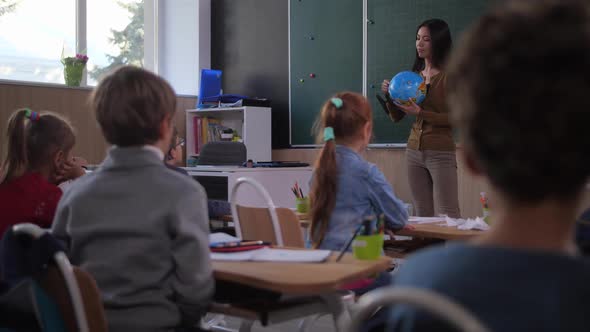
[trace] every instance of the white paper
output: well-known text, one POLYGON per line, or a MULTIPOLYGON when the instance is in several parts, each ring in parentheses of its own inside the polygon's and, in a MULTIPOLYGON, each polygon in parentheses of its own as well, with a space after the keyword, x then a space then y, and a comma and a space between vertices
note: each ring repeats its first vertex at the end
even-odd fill
POLYGON ((252 250, 239 252, 225 253, 217 253, 211 252, 211 259, 213 260, 226 261, 248 261, 252 260, 255 253, 262 250, 264 250, 267 248, 260 248, 262 249, 258 249, 252 250))
POLYGON ((327 250, 294 250, 270 248, 264 248, 260 249, 235 253, 211 253, 211 260, 230 261, 254 261, 277 262, 297 262, 301 263, 308 262, 324 262, 330 255, 331 251, 327 250))
POLYGON ((331 250, 293 250, 285 249, 265 248, 267 249, 258 252, 254 254, 253 260, 258 261, 266 261, 289 262, 323 262, 330 256, 331 250))
POLYGON ((420 224, 439 223, 444 223, 445 221, 445 217, 424 217, 410 216, 408 222, 410 224, 420 224))
POLYGON ((474 219, 468 218, 470 219, 458 219, 447 217, 445 217, 446 225, 450 227, 456 227, 461 230, 477 230, 486 231, 489 229, 489 225, 481 218, 477 217, 474 219))
POLYGON ((238 238, 225 233, 219 232, 215 233, 213 233, 209 234, 209 244, 218 243, 235 242, 242 241, 238 238))

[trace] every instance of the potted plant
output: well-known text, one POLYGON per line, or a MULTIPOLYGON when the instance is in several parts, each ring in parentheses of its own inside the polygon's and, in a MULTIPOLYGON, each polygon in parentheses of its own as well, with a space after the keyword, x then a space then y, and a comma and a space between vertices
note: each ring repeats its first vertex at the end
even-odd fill
POLYGON ((88 60, 88 55, 78 53, 73 57, 63 57, 63 51, 61 61, 64 66, 64 74, 65 84, 68 86, 80 86, 84 69, 88 60))

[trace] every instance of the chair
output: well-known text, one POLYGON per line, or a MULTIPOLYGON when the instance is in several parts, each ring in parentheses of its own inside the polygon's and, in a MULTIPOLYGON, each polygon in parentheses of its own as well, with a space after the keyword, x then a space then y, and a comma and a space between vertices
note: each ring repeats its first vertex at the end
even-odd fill
MULTIPOLYGON (((49 265, 44 275, 40 278, 39 283, 43 289, 57 305, 65 323, 67 330, 71 332, 78 331, 83 332, 94 331, 99 332, 108 330, 100 293, 94 279, 86 272, 78 268, 71 265, 65 253, 59 250, 54 256, 55 265, 49 265)), ((18 236, 29 236, 34 239, 37 239, 44 235, 46 231, 35 225, 31 224, 18 224, 12 227, 14 234, 18 236)))
POLYGON ((279 246, 284 246, 304 248, 305 246, 303 236, 298 218, 294 212, 287 208, 276 208, 270 196, 264 187, 254 179, 245 177, 240 177, 235 183, 230 196, 231 209, 237 237, 242 239, 263 240, 279 246), (241 206, 237 204, 236 199, 238 190, 242 184, 248 184, 254 187, 264 198, 267 204, 267 208, 262 208, 241 206))
POLYGON ((413 305, 449 322, 456 328, 461 331, 476 332, 490 332, 490 330, 486 327, 468 311, 460 305, 441 295, 430 290, 406 287, 394 287, 390 288, 383 288, 369 292, 359 298, 355 306, 350 327, 347 332, 358 332, 362 322, 375 312, 380 307, 393 304, 404 303, 413 305))
MULTIPOLYGON (((269 194, 261 184, 252 178, 242 177, 236 181, 230 196, 232 215, 237 237, 242 239, 263 240, 279 246, 283 246, 304 248, 304 240, 298 218, 294 212, 287 208, 276 208, 269 194), (238 189, 244 184, 248 184, 254 187, 264 198, 267 204, 267 208, 241 206, 237 204, 236 200, 238 189)), ((250 331, 254 321, 258 320, 264 325, 283 322, 289 320, 307 317, 321 313, 331 313, 329 307, 321 296, 311 296, 307 297, 295 297, 283 298, 266 307, 259 304, 238 306, 215 303, 211 306, 210 312, 238 317, 244 319, 239 331, 250 331)), ((214 325, 224 320, 217 315, 205 325, 212 330, 227 331, 227 329, 214 325)), ((305 330, 311 321, 307 320, 300 324, 300 331, 305 330)))
POLYGON ((245 145, 240 142, 218 141, 214 141, 205 144, 202 148, 199 156, 198 165, 232 166, 241 166, 246 161, 247 155, 247 150, 245 145))

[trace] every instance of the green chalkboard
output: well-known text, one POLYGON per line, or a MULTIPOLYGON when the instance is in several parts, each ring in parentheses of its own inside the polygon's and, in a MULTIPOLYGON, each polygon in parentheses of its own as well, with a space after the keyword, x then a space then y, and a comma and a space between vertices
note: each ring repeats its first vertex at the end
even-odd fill
POLYGON ((362 33, 363 29, 362 12, 362 1, 356 0, 290 0, 290 113, 291 145, 301 145, 312 144, 316 141, 312 134, 312 127, 323 103, 328 97, 337 92, 346 90, 362 92, 362 33), (309 76, 315 74, 314 78, 309 76))
POLYGON ((482 14, 491 1, 482 0, 368 0, 367 44, 367 96, 371 102, 374 112, 374 143, 406 143, 414 117, 407 117, 398 123, 391 122, 376 100, 375 96, 380 90, 381 82, 385 79, 389 79, 399 72, 405 70, 411 70, 415 56, 415 39, 416 27, 422 22, 431 18, 439 18, 445 20, 451 29, 451 35, 454 42, 458 42, 460 34, 471 22, 482 14))
POLYGON ((415 57, 415 34, 417 25, 428 18, 441 18, 449 23, 454 43, 458 41, 461 32, 491 4, 494 0, 367 0, 367 19, 362 18, 363 0, 290 0, 290 49, 291 101, 290 105, 291 145, 314 144, 311 129, 324 100, 335 92, 345 90, 362 92, 363 42, 363 24, 367 25, 366 46, 367 76, 366 92, 374 111, 374 144, 391 144, 406 143, 414 117, 407 117, 399 123, 392 123, 382 110, 375 97, 380 91, 381 82, 402 70, 410 70, 415 57), (316 78, 308 77, 315 72, 316 78))

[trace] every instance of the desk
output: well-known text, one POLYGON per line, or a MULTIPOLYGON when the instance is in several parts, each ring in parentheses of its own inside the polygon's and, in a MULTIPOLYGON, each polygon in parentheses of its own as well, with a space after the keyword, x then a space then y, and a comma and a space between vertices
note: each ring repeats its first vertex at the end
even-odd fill
MULTIPOLYGON (((373 261, 360 261, 353 258, 351 254, 346 254, 340 262, 335 262, 338 253, 333 253, 325 263, 292 263, 270 262, 246 262, 212 261, 215 279, 225 281, 237 283, 265 290, 275 291, 291 297, 295 296, 318 295, 328 307, 333 316, 337 331, 345 331, 350 323, 350 315, 342 297, 342 293, 338 291, 339 287, 347 283, 374 275, 379 272, 386 271, 390 266, 391 258, 383 257, 373 261)), ((316 315, 319 311, 313 311, 316 315)))
POLYGON ((412 230, 408 229, 403 229, 397 232, 396 235, 409 236, 414 237, 433 238, 447 240, 467 240, 480 235, 484 233, 482 231, 474 230, 461 230, 455 227, 448 227, 444 225, 436 224, 411 224, 415 229, 412 230))
POLYGON ((385 256, 373 261, 363 261, 354 259, 351 254, 345 254, 340 262, 335 262, 338 253, 333 253, 325 263, 294 263, 272 262, 248 262, 212 261, 215 279, 228 281, 291 295, 301 295, 318 294, 337 290, 340 286, 353 281, 364 278, 389 269, 391 264, 391 259, 385 256))
MULTIPOLYGON (((229 201, 231 192, 236 181, 241 177, 250 177, 261 183, 269 193, 276 207, 280 207, 295 208, 295 198, 290 188, 291 188, 297 180, 305 195, 309 193, 309 183, 312 173, 312 167, 255 168, 216 166, 199 166, 185 168, 191 176, 201 183, 205 189, 209 199, 225 200, 229 201)), ((237 200, 238 204, 243 205, 257 207, 267 207, 265 202, 261 195, 250 185, 245 184, 238 189, 237 200)))

